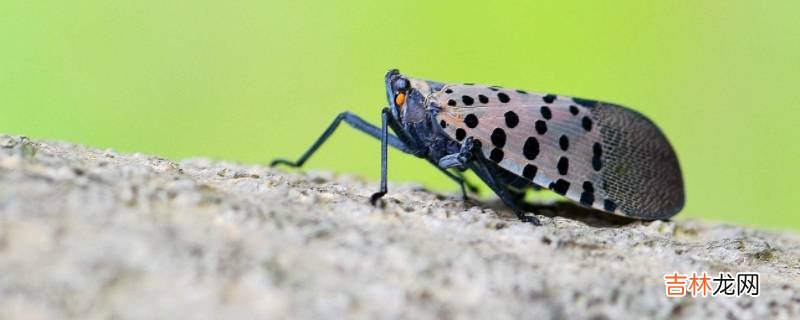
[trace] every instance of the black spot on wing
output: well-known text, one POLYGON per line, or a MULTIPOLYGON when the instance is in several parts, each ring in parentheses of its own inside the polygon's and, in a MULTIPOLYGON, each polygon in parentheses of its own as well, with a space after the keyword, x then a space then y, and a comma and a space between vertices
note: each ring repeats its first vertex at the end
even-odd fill
POLYGON ((588 116, 584 116, 582 120, 582 127, 587 131, 591 131, 593 124, 592 120, 588 116))
POLYGON ((592 206, 594 202, 594 194, 585 191, 581 193, 580 201, 581 204, 583 204, 587 206, 592 206))
POLYGON ((474 103, 474 99, 471 97, 467 95, 463 95, 465 96, 462 96, 462 101, 465 105, 469 106, 473 104, 474 103))
POLYGON ((546 106, 542 106, 540 109, 540 112, 543 118, 547 120, 550 120, 552 117, 552 113, 550 108, 546 106))
POLYGON ((440 126, 443 128, 446 128, 447 126, 447 124, 445 120, 441 120, 440 122, 440 126))
POLYGON ((478 100, 483 104, 487 104, 489 102, 489 98, 486 96, 481 94, 479 95, 478 96, 478 100))
POLYGON ((524 167, 523 172, 523 177, 524 177, 530 180, 533 180, 537 173, 538 169, 535 165, 528 164, 524 167))
POLYGON ((617 206, 617 204, 613 201, 609 199, 605 199, 604 202, 604 209, 609 212, 613 212, 616 210, 617 206))
POLYGON ((541 135, 545 134, 547 131, 547 125, 545 121, 541 120, 537 120, 535 124, 535 130, 541 135))
POLYGON ((494 145, 498 148, 503 148, 506 142, 506 135, 505 131, 501 128, 495 128, 492 133, 491 136, 491 140, 494 145))
POLYGON ((509 128, 513 128, 517 126, 519 122, 519 118, 517 114, 513 111, 509 111, 504 114, 506 125, 509 128))
POLYGON ((591 206, 594 202, 594 188, 591 182, 587 181, 586 180, 583 184, 583 191, 580 198, 580 203, 581 203, 587 206, 591 206))
POLYGON ((569 140, 567 136, 566 135, 562 135, 559 140, 559 145, 562 151, 567 151, 569 147, 569 140))
POLYGON ((595 142, 593 145, 593 155, 597 157, 601 157, 603 152, 602 151, 602 146, 599 142, 595 142))
POLYGON ((456 104, 457 104, 455 100, 451 99, 449 99, 447 103, 449 107, 450 106, 456 106, 456 104))
POLYGON ((602 145, 598 142, 594 142, 593 147, 592 166, 595 171, 600 171, 602 168, 602 145))
POLYGON ((579 113, 579 109, 574 105, 570 105, 569 108, 570 113, 574 116, 578 114, 579 113))
POLYGON ((568 192, 570 186, 569 182, 563 179, 559 179, 554 183, 550 184, 550 189, 559 194, 564 195, 568 192))
POLYGON ((507 103, 510 101, 510 97, 506 94, 501 92, 497 94, 498 100, 503 103, 507 103))
POLYGON ((503 160, 504 156, 504 154, 503 150, 498 148, 494 148, 490 153, 490 157, 489 158, 493 161, 497 163, 499 163, 503 160))
POLYGON ((464 123, 470 128, 476 128, 479 123, 478 117, 473 114, 468 114, 464 119, 464 123))
POLYGON ((523 149, 523 155, 529 160, 533 160, 538 156, 539 152, 539 144, 538 140, 534 137, 529 137, 524 144, 523 149))
POLYGON ((592 158, 592 166, 595 171, 600 171, 602 168, 602 161, 600 157, 594 156, 592 158))
POLYGON ((584 191, 593 192, 594 192, 594 188, 592 183, 589 181, 584 181, 583 186, 584 191))
POLYGON ((456 131, 456 138, 458 141, 462 141, 466 137, 466 133, 464 129, 462 128, 458 128, 456 131))
POLYGON ((564 175, 568 173, 569 162, 567 157, 561 157, 558 162, 557 164, 557 168, 559 172, 559 174, 564 175))
POLYGON ((556 96, 552 94, 547 94, 542 98, 544 102, 548 103, 548 104, 552 103, 556 100, 556 96))

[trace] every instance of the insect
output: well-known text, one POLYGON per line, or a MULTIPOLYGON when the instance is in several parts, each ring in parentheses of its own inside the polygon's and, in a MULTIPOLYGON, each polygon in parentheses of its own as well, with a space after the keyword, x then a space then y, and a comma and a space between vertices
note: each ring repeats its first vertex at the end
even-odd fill
POLYGON ((389 106, 383 109, 381 127, 375 126, 348 112, 341 113, 311 147, 296 162, 277 158, 270 165, 283 164, 300 168, 343 121, 353 127, 381 140, 381 173, 380 190, 372 195, 369 201, 373 204, 387 193, 387 145, 427 160, 460 185, 462 194, 466 198, 466 187, 473 189, 463 178, 462 171, 471 170, 523 221, 538 224, 536 216, 523 211, 521 207, 524 190, 547 188, 581 205, 609 213, 639 219, 666 219, 681 211, 685 201, 682 176, 676 154, 666 138, 653 122, 635 111, 615 104, 578 98, 466 83, 447 83, 423 80, 405 76, 392 69, 384 77, 389 106))

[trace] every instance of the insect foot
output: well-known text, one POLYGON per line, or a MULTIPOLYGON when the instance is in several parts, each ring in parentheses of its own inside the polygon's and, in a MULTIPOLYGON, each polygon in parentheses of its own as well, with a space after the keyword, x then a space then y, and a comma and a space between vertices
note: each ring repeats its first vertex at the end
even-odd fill
POLYGON ((274 160, 270 162, 269 166, 272 167, 274 167, 280 165, 285 165, 291 167, 299 167, 299 165, 292 161, 291 161, 284 159, 274 159, 274 160))
POLYGON ((480 194, 480 188, 476 185, 470 182, 466 181, 465 180, 465 185, 467 189, 471 192, 476 194, 480 194))
POLYGON ((523 213, 519 215, 519 219, 523 222, 528 223, 530 223, 536 226, 540 226, 541 224, 540 220, 537 218, 535 214, 531 213, 523 213))
POLYGON ((379 206, 379 202, 386 193, 387 192, 377 192, 373 194, 372 194, 370 198, 370 201, 371 205, 382 208, 385 207, 385 203, 382 201, 380 201, 380 205, 379 206))

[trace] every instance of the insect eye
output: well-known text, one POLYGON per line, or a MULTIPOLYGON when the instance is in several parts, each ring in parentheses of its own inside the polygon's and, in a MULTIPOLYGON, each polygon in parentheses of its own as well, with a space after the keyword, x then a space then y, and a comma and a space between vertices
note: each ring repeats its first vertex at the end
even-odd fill
POLYGON ((409 88, 409 82, 407 79, 403 78, 399 78, 395 81, 394 85, 396 90, 400 92, 406 92, 409 88))
POLYGON ((395 103, 397 106, 401 106, 404 104, 406 95, 403 93, 398 93, 395 97, 395 103))

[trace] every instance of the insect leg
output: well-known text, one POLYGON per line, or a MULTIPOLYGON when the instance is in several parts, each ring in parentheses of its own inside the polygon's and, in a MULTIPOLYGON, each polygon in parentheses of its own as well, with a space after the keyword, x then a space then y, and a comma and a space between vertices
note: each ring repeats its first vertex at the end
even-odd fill
MULTIPOLYGON (((337 116, 323 133, 301 157, 296 161, 281 158, 273 160, 269 166, 284 165, 292 167, 301 167, 334 132, 342 122, 377 139, 382 139, 383 133, 382 129, 375 126, 364 120, 358 116, 349 112, 342 112, 337 116)), ((405 153, 417 155, 418 154, 405 143, 402 136, 396 136, 386 133, 387 144, 405 153)), ((439 168, 442 172, 461 186, 462 194, 466 198, 465 185, 471 192, 477 192, 477 187, 463 179, 460 173, 457 176, 443 169, 439 168)), ((395 132, 403 133, 403 130, 395 129, 400 127, 394 118, 390 117, 387 122, 395 132)), ((383 112, 388 116, 391 114, 383 112)))
POLYGON ((539 219, 532 215, 527 215, 519 208, 517 199, 512 195, 508 191, 504 186, 500 185, 494 177, 493 173, 488 169, 486 164, 487 162, 483 155, 478 152, 474 161, 469 162, 469 168, 473 170, 514 212, 521 221, 525 222, 529 222, 535 225, 540 225, 539 219))
POLYGON ((377 200, 384 196, 387 192, 387 159, 388 129, 388 125, 389 109, 385 108, 382 111, 381 143, 381 171, 380 190, 377 192, 371 195, 370 200, 371 204, 375 205, 377 200))
POLYGON ((471 184, 465 180, 463 174, 458 171, 454 174, 447 170, 451 168, 465 169, 466 163, 472 159, 472 151, 474 147, 472 137, 470 137, 464 142, 460 151, 456 153, 450 154, 443 157, 437 162, 437 168, 450 178, 459 184, 461 188, 463 198, 466 200, 467 196, 465 185, 473 192, 477 192, 477 187, 471 184))
MULTIPOLYGON (((333 133, 341 123, 343 121, 352 127, 373 137, 377 138, 381 138, 382 133, 381 129, 369 123, 356 115, 349 112, 342 112, 336 117, 325 131, 303 155, 296 161, 292 161, 285 159, 276 159, 271 162, 269 166, 275 166, 281 164, 293 167, 301 167, 314 153, 333 133)), ((387 143, 392 146, 406 153, 413 153, 407 145, 400 139, 393 135, 387 135, 387 143)))
POLYGON ((478 194, 480 193, 480 190, 477 185, 474 184, 467 180, 463 173, 459 171, 455 171, 455 175, 463 182, 464 187, 466 187, 470 192, 478 194))
POLYGON ((454 173, 442 168, 437 165, 437 169, 438 169, 449 178, 458 184, 459 184, 462 195, 462 199, 465 201, 468 200, 467 189, 472 192, 477 193, 479 189, 474 185, 470 183, 466 180, 461 172, 456 172, 454 173))

